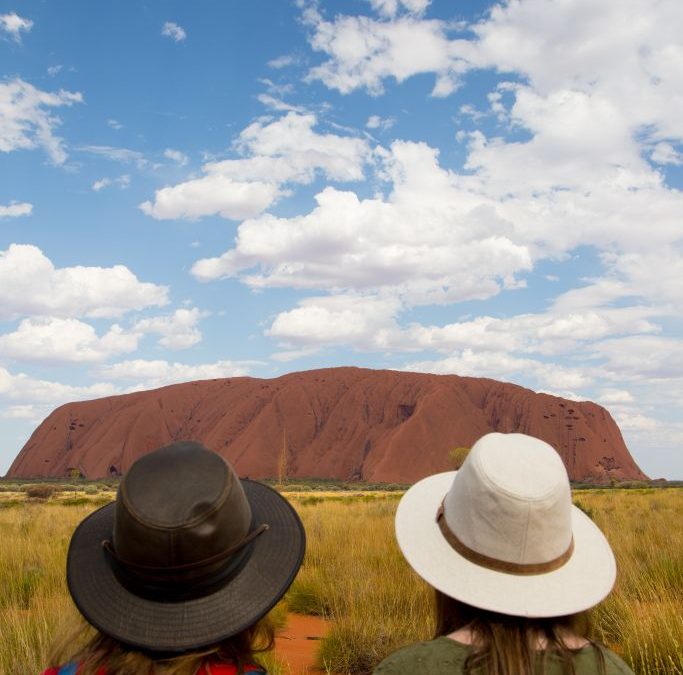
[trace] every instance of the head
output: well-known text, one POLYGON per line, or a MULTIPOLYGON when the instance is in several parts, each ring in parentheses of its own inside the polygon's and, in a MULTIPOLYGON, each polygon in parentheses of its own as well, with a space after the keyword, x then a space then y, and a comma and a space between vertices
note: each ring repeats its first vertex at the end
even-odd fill
POLYGON ((580 630, 583 612, 603 599, 612 588, 616 571, 614 558, 606 539, 590 519, 572 504, 567 472, 557 452, 545 442, 527 435, 491 433, 477 441, 459 471, 435 475, 418 482, 403 497, 396 513, 396 532, 399 545, 412 568, 437 590, 437 623, 442 634, 469 625, 478 640, 478 646, 500 644, 500 635, 515 635, 533 651, 538 642, 552 646, 563 632, 580 630))
POLYGON ((264 634, 266 645, 272 640, 260 622, 288 588, 302 562, 305 542, 302 524, 291 506, 276 491, 258 483, 239 479, 226 460, 195 442, 176 442, 144 456, 133 465, 121 481, 116 502, 91 514, 79 526, 72 537, 67 560, 67 583, 73 599, 84 619, 98 631, 89 645, 90 652, 104 652, 125 660, 136 654, 158 662, 177 662, 193 655, 203 658, 211 653, 230 654, 238 662, 254 652, 257 634, 264 634))

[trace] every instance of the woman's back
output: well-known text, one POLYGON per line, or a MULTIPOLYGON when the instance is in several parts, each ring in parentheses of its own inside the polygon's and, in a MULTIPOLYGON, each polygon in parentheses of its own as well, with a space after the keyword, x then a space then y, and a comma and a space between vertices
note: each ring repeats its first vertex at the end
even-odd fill
MULTIPOLYGON (((375 670, 375 675, 435 675, 439 674, 460 675, 466 672, 465 663, 472 650, 471 646, 456 641, 446 636, 442 636, 430 641, 417 643, 403 648, 387 657, 375 670)), ((604 662, 604 675, 633 675, 628 666, 613 652, 596 645, 590 644, 574 652, 573 662, 575 675, 591 675, 601 672, 600 663, 604 662)), ((536 655, 536 672, 545 675, 561 675, 565 672, 562 659, 552 651, 539 650, 536 655)))

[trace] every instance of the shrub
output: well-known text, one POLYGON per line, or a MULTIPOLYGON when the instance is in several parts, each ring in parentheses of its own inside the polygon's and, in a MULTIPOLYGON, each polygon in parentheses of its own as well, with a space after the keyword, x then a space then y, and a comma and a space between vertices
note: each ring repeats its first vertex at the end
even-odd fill
POLYGON ((26 486, 24 491, 29 498, 40 500, 47 500, 56 493, 56 487, 51 484, 35 484, 26 486))

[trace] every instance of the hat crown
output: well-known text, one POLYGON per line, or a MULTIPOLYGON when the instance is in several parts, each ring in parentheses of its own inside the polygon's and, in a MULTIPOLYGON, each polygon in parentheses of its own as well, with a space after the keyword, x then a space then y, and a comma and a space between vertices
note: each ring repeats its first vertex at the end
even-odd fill
POLYGON ((157 567, 187 565, 206 559, 229 548, 244 538, 250 527, 252 516, 250 507, 240 481, 234 471, 220 456, 193 442, 177 442, 159 449, 139 459, 122 479, 117 500, 112 542, 119 557, 138 565, 157 567))
POLYGON ((452 485, 444 500, 444 517, 449 527, 460 541, 471 550, 498 561, 523 565, 545 563, 554 560, 566 552, 572 540, 571 496, 568 478, 563 462, 555 450, 544 441, 521 434, 490 433, 483 437, 474 445, 462 467, 456 474, 452 485))

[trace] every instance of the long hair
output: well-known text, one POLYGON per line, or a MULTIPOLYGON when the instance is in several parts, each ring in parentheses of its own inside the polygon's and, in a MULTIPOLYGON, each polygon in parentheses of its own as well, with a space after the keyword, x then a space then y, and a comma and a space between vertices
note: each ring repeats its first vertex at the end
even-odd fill
POLYGON ((99 675, 98 671, 111 675, 195 675, 203 665, 210 675, 210 663, 232 662, 236 665, 240 674, 244 672, 244 667, 249 664, 260 666, 256 654, 270 650, 274 642, 274 628, 267 617, 243 631, 212 646, 179 654, 158 653, 142 650, 125 644, 94 629, 81 619, 76 627, 64 632, 62 639, 58 640, 53 647, 50 659, 51 663, 79 662, 79 675, 99 675))
MULTIPOLYGON (((506 615, 480 609, 458 601, 435 589, 436 636, 447 635, 462 628, 468 628, 473 638, 472 648, 466 659, 464 666, 465 675, 480 673, 488 675, 536 675, 539 656, 541 660, 541 673, 545 673, 545 660, 551 653, 560 659, 564 675, 576 675, 574 660, 577 650, 569 647, 566 640, 570 634, 589 639, 591 631, 590 619, 586 612, 567 616, 544 618, 529 618, 506 615)), ((598 647, 591 641, 596 657, 599 673, 605 674, 604 656, 598 647)))

